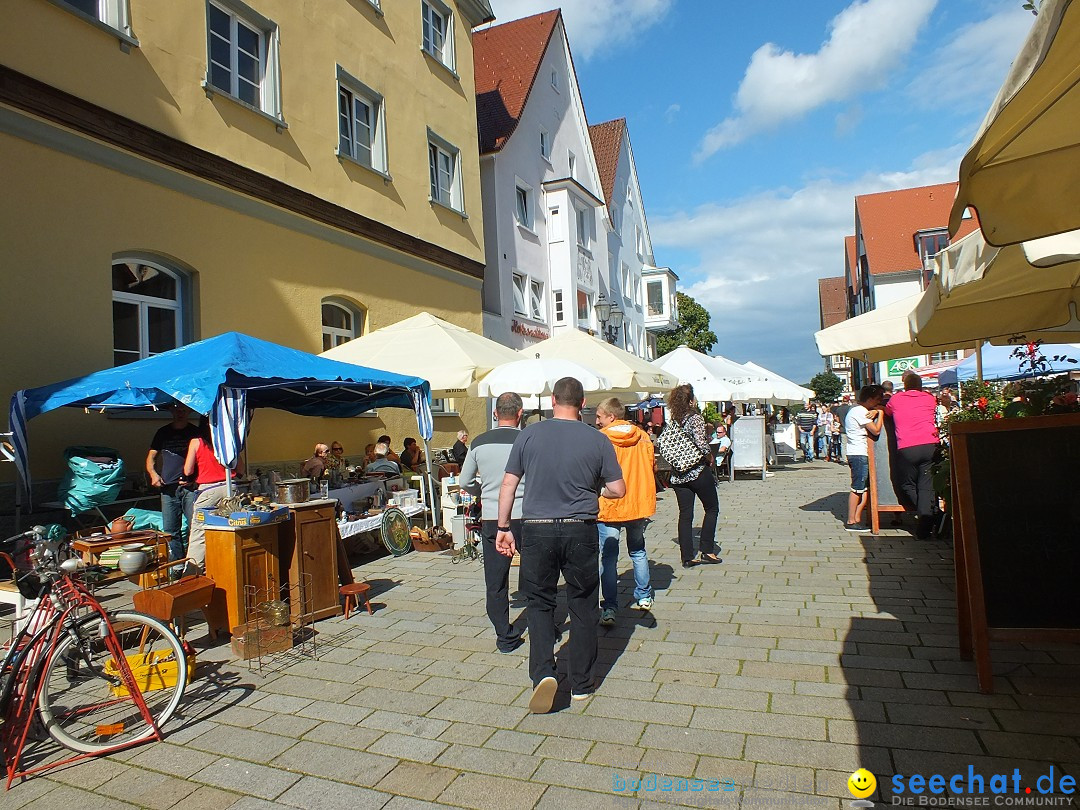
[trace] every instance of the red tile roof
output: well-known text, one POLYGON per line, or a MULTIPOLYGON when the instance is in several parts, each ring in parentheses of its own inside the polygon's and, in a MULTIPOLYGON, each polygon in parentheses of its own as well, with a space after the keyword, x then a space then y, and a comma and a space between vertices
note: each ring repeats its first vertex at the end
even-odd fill
MULTIPOLYGON (((861 230, 871 276, 922 269, 914 234, 920 230, 947 229, 950 212, 958 183, 953 182, 942 184, 856 196, 857 223, 861 230)), ((977 216, 964 220, 954 241, 978 228, 977 216)))
POLYGON ((847 300, 845 280, 842 276, 819 279, 819 308, 821 328, 826 328, 847 319, 847 300))
POLYGON ((514 132, 534 83, 542 60, 557 24, 561 19, 561 11, 557 9, 474 32, 473 42, 479 145, 482 154, 499 150, 514 132))
POLYGON ((590 126, 589 131, 600 177, 604 196, 610 210, 614 203, 613 196, 618 163, 621 152, 622 137, 626 127, 626 118, 621 118, 590 126))
POLYGON ((850 285, 853 293, 857 293, 860 288, 860 275, 858 271, 858 267, 856 247, 856 237, 853 235, 845 237, 845 279, 850 280, 850 285))

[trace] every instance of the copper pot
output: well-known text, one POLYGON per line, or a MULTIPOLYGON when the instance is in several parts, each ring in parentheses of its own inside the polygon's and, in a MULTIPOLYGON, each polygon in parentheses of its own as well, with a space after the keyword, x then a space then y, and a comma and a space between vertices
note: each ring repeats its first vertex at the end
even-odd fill
POLYGON ((276 502, 279 504, 290 504, 303 503, 310 499, 310 480, 306 478, 299 478, 297 479, 286 479, 281 481, 276 484, 276 502))

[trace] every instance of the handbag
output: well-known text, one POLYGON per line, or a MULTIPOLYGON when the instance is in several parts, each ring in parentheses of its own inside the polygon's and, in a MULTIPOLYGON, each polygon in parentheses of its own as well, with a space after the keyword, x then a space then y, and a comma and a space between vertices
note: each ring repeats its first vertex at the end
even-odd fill
POLYGON ((705 452, 701 450, 690 435, 677 423, 672 421, 667 424, 657 440, 657 448, 662 456, 671 466, 676 473, 683 473, 698 465, 705 456, 705 452))

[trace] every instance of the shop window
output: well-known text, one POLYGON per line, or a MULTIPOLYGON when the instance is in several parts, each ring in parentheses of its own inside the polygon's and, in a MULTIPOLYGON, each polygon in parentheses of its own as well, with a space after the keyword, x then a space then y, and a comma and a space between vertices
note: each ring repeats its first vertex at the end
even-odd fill
POLYGON ((278 26, 238 0, 216 0, 207 4, 208 26, 208 67, 205 85, 276 118, 281 119, 279 64, 278 66, 278 26))
POLYGON ((184 305, 186 280, 183 275, 160 264, 145 261, 119 260, 112 264, 112 285, 114 366, 122 365, 179 347, 184 344, 184 305))
POLYGON ((322 302, 321 313, 323 352, 347 342, 363 334, 365 322, 365 312, 347 303, 331 299, 327 299, 322 302))

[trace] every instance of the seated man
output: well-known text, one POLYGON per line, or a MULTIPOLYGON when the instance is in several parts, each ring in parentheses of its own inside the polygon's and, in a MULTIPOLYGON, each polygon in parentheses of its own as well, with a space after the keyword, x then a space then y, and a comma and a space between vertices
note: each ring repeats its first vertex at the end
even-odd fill
POLYGON ((423 471, 425 462, 423 451, 414 438, 406 438, 404 441, 404 448, 400 458, 400 464, 403 470, 408 470, 414 472, 419 472, 423 471))
POLYGON ((388 453, 389 449, 387 444, 380 441, 375 446, 375 461, 371 462, 365 469, 365 475, 374 474, 379 474, 384 476, 397 475, 401 472, 398 463, 388 458, 388 453))
POLYGON ((714 461, 717 469, 719 469, 727 458, 731 447, 731 440, 727 433, 727 429, 725 425, 721 423, 716 427, 716 438, 713 446, 715 457, 714 461))
POLYGON ((329 448, 327 444, 319 443, 315 446, 313 456, 304 461, 301 470, 301 475, 317 482, 329 467, 328 458, 329 448))
POLYGON ((393 451, 391 437, 385 434, 378 438, 377 443, 381 443, 385 444, 387 449, 386 456, 388 459, 396 463, 400 463, 400 457, 393 451))

